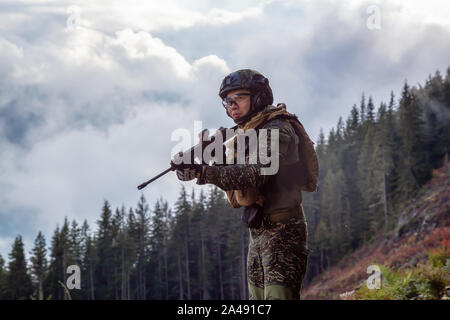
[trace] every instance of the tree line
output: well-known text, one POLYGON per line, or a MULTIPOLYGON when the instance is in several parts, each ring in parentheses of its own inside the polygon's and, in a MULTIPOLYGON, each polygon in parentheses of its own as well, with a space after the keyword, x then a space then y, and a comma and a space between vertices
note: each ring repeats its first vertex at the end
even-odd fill
MULTIPOLYGON (((173 208, 161 197, 151 206, 142 194, 135 208, 112 208, 105 199, 95 230, 85 220, 82 224, 65 218, 63 224, 55 229, 48 247, 44 234, 39 232, 27 260, 21 235, 16 237, 7 261, 0 256, 0 299, 27 299, 34 298, 69 299, 64 287, 68 277, 67 266, 78 265, 81 271, 81 289, 70 290, 70 299, 247 299, 246 262, 248 247, 248 231, 240 221, 241 209, 233 209, 228 205, 224 192, 214 186, 208 186, 204 194, 203 189, 197 197, 193 190, 189 194, 183 186, 173 208)), ((359 106, 353 105, 345 123, 340 116, 336 127, 330 130, 327 139, 321 130, 316 147, 320 165, 319 191, 314 193, 303 193, 303 205, 307 217, 310 253, 306 283, 348 254, 372 239, 376 234, 393 228, 404 205, 431 177, 432 170, 441 166, 448 153, 450 144, 450 67, 444 79, 438 71, 427 79, 423 86, 411 87, 405 82, 398 102, 392 91, 388 103, 381 102, 376 112, 372 97, 363 94, 359 106)))

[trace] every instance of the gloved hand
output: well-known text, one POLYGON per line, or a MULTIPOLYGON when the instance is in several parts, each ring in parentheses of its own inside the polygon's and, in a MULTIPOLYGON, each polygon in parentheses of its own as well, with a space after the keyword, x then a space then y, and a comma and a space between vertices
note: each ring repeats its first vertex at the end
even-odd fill
POLYGON ((171 166, 176 168, 176 173, 179 180, 184 181, 189 181, 196 178, 200 178, 202 174, 203 168, 203 166, 199 164, 175 164, 172 160, 171 162, 171 166))

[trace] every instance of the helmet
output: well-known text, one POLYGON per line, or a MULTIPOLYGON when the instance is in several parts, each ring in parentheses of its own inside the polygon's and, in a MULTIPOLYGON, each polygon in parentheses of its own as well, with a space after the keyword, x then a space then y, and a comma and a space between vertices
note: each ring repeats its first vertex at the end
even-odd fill
POLYGON ((243 69, 233 72, 224 78, 220 87, 219 95, 223 100, 229 92, 238 89, 246 89, 251 92, 253 105, 256 110, 259 110, 273 103, 273 96, 272 91, 269 85, 269 80, 257 71, 250 69, 243 69))

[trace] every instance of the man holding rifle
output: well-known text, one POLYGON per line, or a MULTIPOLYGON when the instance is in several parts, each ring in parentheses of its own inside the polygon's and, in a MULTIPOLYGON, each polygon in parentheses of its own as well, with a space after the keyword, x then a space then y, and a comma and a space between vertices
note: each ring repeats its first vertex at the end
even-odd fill
MULTIPOLYGON (((219 93, 226 112, 243 131, 267 129, 263 145, 267 147, 265 152, 273 157, 272 148, 279 163, 276 174, 262 174, 271 164, 262 162, 258 156, 256 163, 250 163, 247 155, 244 164, 178 164, 170 163, 180 181, 187 181, 197 178, 197 184, 214 184, 226 192, 229 201, 233 208, 243 207, 242 221, 249 227, 250 239, 247 261, 247 268, 250 299, 300 299, 301 285, 306 272, 308 256, 307 235, 307 225, 302 205, 302 191, 317 191, 318 171, 318 163, 313 144, 295 115, 288 113, 284 104, 273 105, 273 96, 268 79, 255 70, 245 69, 228 74, 222 82, 219 93), (278 148, 273 148, 271 135, 278 134, 278 148)), ((249 149, 245 141, 245 150, 249 149)), ((234 160, 238 155, 234 151, 234 160)))

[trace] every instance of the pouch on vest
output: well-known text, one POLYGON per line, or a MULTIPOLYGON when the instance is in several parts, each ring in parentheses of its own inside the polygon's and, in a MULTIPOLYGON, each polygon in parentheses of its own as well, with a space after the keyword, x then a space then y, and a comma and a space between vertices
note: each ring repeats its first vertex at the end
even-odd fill
POLYGON ((241 218, 245 226, 249 228, 259 228, 262 224, 264 214, 263 211, 263 207, 259 206, 259 205, 255 203, 253 204, 245 207, 242 214, 241 218))
POLYGON ((241 190, 234 190, 226 191, 226 194, 229 202, 232 206, 234 208, 238 208, 242 206, 247 206, 257 202, 262 205, 263 199, 261 199, 261 196, 259 191, 255 188, 247 188, 249 189, 241 190))
POLYGON ((231 204, 233 208, 238 208, 244 206, 244 210, 242 212, 241 219, 245 226, 249 228, 256 228, 261 226, 262 221, 264 213, 263 212, 263 208, 264 198, 255 187, 243 190, 236 190, 226 191, 229 203, 231 204))

